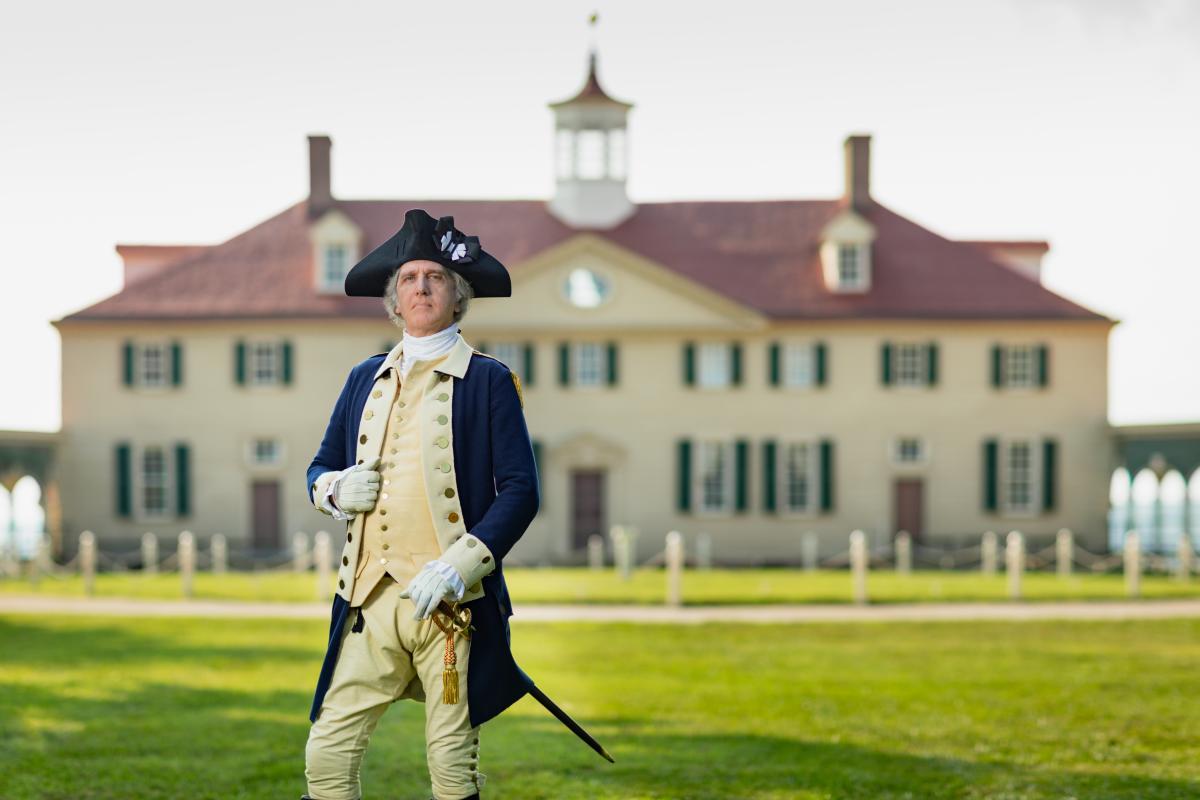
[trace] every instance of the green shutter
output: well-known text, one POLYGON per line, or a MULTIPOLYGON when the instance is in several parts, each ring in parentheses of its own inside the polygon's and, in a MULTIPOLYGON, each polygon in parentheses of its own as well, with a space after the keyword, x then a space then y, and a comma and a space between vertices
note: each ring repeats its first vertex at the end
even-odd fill
POLYGON ((997 473, 998 469, 998 442, 994 439, 989 439, 984 441, 983 456, 983 468, 984 484, 983 488, 984 510, 993 512, 998 509, 997 473))
POLYGON ((126 341, 123 346, 123 382, 125 386, 132 386, 134 382, 134 346, 132 342, 126 341))
POLYGON ((532 343, 527 342, 523 346, 523 362, 524 372, 523 381, 526 386, 534 386, 534 348, 532 343))
POLYGON ((480 341, 474 348, 478 350, 483 353, 488 353, 488 343, 485 341, 480 341))
POLYGON ((748 507, 748 464, 749 444, 747 440, 740 439, 735 442, 735 510, 744 512, 748 507))
POLYGON ((998 388, 1002 386, 1004 381, 1004 350, 999 344, 993 344, 991 351, 991 383, 993 387, 998 388))
POLYGON ((244 385, 246 382, 246 346, 244 341, 238 340, 235 344, 235 380, 238 385, 244 385))
POLYGON ((616 385, 618 378, 617 351, 617 344, 614 342, 609 342, 606 347, 607 357, 607 383, 611 386, 616 385))
POLYGON ((687 439, 680 439, 677 443, 677 507, 679 511, 684 512, 690 511, 691 505, 691 442, 687 439))
POLYGON ((892 381, 892 371, 891 367, 892 355, 892 344, 885 342, 881 348, 881 375, 883 385, 891 385, 892 381))
POLYGON ((764 511, 771 512, 776 511, 776 442, 772 440, 767 440, 762 443, 763 507, 764 511))
POLYGON ((182 345, 177 341, 171 343, 171 365, 172 385, 179 386, 182 384, 183 376, 183 364, 182 345))
POLYGON ((827 381, 827 345, 823 342, 817 342, 814 347, 815 373, 816 384, 820 386, 826 385, 827 381))
POLYGON ((938 344, 930 342, 926 347, 927 357, 927 382, 929 386, 936 386, 938 379, 938 344))
POLYGON ((781 382, 780 357, 780 344, 777 342, 771 342, 768 347, 769 380, 770 386, 779 386, 781 382))
POLYGON ((559 384, 567 387, 570 383, 570 345, 566 342, 560 342, 558 347, 559 353, 559 384))
POLYGON ((736 386, 741 384, 742 380, 742 348, 740 343, 735 342, 730 345, 731 384, 736 386))
POLYGON ((1038 384, 1041 388, 1048 385, 1048 347, 1045 345, 1039 345, 1036 350, 1037 356, 1038 384))
POLYGON ((826 439, 820 441, 820 478, 821 482, 820 505, 822 511, 832 511, 834 507, 834 446, 831 440, 826 439))
POLYGON ((286 340, 282 342, 282 380, 283 384, 288 385, 292 384, 293 372, 292 343, 286 340))
POLYGON ((1056 505, 1057 444, 1055 440, 1047 438, 1043 440, 1042 477, 1042 511, 1055 511, 1056 505))
POLYGON ((176 488, 176 508, 178 516, 186 516, 190 514, 190 457, 188 444, 180 443, 175 446, 176 488))
POLYGON ((696 381, 695 368, 695 344, 692 342, 685 342, 683 346, 683 374, 685 386, 694 386, 696 381))
POLYGON ((131 445, 123 442, 116 445, 115 449, 116 475, 116 492, 115 497, 116 513, 118 517, 127 518, 131 516, 132 506, 131 445))

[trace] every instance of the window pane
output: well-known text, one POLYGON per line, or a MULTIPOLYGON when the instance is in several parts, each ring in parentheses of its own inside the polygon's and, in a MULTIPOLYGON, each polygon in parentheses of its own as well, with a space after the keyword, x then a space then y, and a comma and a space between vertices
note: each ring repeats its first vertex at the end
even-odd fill
POLYGON ((723 442, 700 442, 701 482, 701 507, 705 510, 722 510, 727 502, 725 489, 727 480, 728 466, 726 449, 723 442))
POLYGON ((159 344, 147 344, 142 347, 142 383, 146 386, 161 386, 166 383, 165 364, 166 356, 164 347, 159 344))
POLYGON ((1034 352, 1032 346, 1013 346, 1008 349, 1006 361, 1007 368, 1006 385, 1014 387, 1029 387, 1034 385, 1033 376, 1034 352))
POLYGON ((858 287, 861 282, 861 272, 859 260, 859 247, 855 244, 840 244, 838 250, 838 266, 839 284, 844 287, 858 287))
POLYGON ((277 347, 271 343, 254 343, 252 350, 254 383, 270 383, 275 382, 277 373, 276 360, 277 347))
POLYGON ((575 361, 577 365, 576 381, 577 385, 599 385, 603 382, 602 359, 604 352, 598 343, 585 342, 577 344, 575 361))
POLYGON ((811 345, 805 344, 787 343, 784 348, 784 377, 785 385, 792 386, 811 386, 814 377, 813 352, 811 345))
POLYGON ((701 386, 710 387, 728 386, 730 381, 730 348, 726 343, 718 342, 716 343, 704 343, 700 345, 700 367, 699 382, 701 386))
POLYGON ((625 129, 613 129, 608 132, 609 151, 608 156, 608 176, 615 179, 624 179, 626 170, 625 129))
POLYGON ((805 511, 810 507, 811 485, 809 465, 810 449, 808 443, 791 443, 784 447, 785 464, 783 472, 785 477, 785 495, 787 508, 792 511, 805 511))
POLYGON ((925 372, 923 368, 922 347, 916 344, 901 344, 896 346, 894 351, 896 362, 896 382, 900 385, 922 385, 925 381, 925 372))
POLYGON ((325 251, 325 283, 331 287, 339 287, 343 285, 346 273, 348 252, 345 244, 326 244, 325 251))
POLYGON ((578 177, 586 179, 599 179, 604 177, 605 163, 605 144, 606 136, 604 130, 582 130, 577 135, 578 159, 578 177))
POLYGON ((1012 442, 1009 446, 1007 498, 1009 509, 1015 511, 1029 511, 1032 506, 1032 451, 1029 442, 1012 442))
POLYGON ((166 493, 166 471, 165 457, 162 449, 157 447, 143 449, 142 464, 143 507, 145 513, 151 515, 165 513, 167 508, 166 493))
POLYGON ((556 156, 557 166, 556 173, 558 178, 572 178, 573 171, 572 167, 574 160, 573 146, 574 142, 574 135, 571 130, 561 129, 557 131, 556 146, 556 156))

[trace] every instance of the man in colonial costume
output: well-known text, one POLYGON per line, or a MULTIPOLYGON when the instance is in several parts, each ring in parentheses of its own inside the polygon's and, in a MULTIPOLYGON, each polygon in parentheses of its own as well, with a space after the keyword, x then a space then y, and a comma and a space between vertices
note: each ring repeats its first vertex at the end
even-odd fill
POLYGON ((486 776, 477 770, 480 726, 528 693, 544 697, 512 659, 508 618, 512 613, 501 561, 527 528, 539 507, 539 486, 518 377, 501 362, 472 349, 456 328, 473 297, 511 297, 510 277, 502 264, 454 227, 452 216, 434 219, 422 209, 408 210, 402 228, 353 267, 344 281, 347 295, 383 297, 389 316, 404 329, 403 338, 389 353, 370 356, 352 369, 336 403, 319 449, 307 471, 307 488, 315 507, 347 523, 326 654, 310 712, 312 724, 306 748, 307 799, 356 800, 361 797, 359 770, 367 742, 381 715, 393 701, 406 698, 425 703, 427 761, 435 800, 477 799, 486 776))

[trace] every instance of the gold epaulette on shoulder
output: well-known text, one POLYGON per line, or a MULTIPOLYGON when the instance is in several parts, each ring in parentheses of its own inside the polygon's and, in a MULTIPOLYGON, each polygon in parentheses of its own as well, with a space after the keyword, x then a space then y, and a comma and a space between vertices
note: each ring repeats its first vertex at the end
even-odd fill
POLYGON ((521 408, 523 409, 523 395, 520 380, 516 373, 504 362, 494 356, 483 352, 477 349, 472 348, 473 353, 493 360, 503 365, 509 372, 517 392, 521 408))

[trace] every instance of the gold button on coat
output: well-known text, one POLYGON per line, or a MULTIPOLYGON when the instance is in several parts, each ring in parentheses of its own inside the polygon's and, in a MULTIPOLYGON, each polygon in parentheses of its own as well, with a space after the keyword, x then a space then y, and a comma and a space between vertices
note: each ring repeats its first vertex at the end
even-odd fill
POLYGON ((373 418, 374 414, 373 410, 367 409, 369 410, 366 410, 364 415, 365 419, 369 420, 373 418))
POLYGON ((451 465, 447 462, 442 462, 438 467, 443 473, 447 473, 451 470, 451 465))
POLYGON ((372 397, 377 399, 381 397, 382 395, 382 391, 378 389, 377 389, 372 393, 372 397))
POLYGON ((449 498, 454 496, 456 491, 452 488, 446 488, 444 491, 444 495, 449 498))
POLYGON ((367 441, 367 436, 364 434, 362 434, 359 440, 360 444, 365 444, 367 441))
POLYGON ((437 420, 440 424, 444 424, 448 421, 448 417, 445 415, 438 415, 437 420))
POLYGON ((458 521, 459 515, 455 512, 450 512, 447 517, 450 522, 453 523, 458 521))
POLYGON ((441 448, 445 449, 448 445, 448 441, 447 437, 443 436, 439 436, 435 441, 436 445, 441 448))
POLYGON ((444 402, 448 400, 449 395, 444 392, 437 394, 437 400, 444 402))

